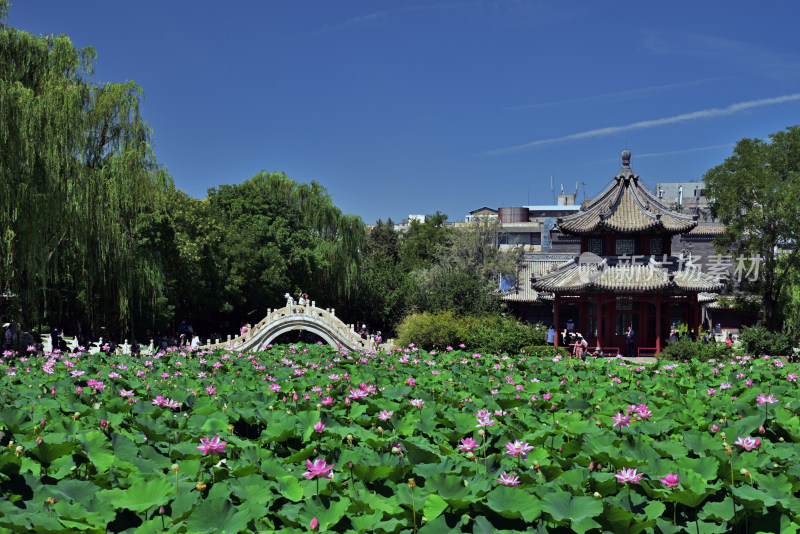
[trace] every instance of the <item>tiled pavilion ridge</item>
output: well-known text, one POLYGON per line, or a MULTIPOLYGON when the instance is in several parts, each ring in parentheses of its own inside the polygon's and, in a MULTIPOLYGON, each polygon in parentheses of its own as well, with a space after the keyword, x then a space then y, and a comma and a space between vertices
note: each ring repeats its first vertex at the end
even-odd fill
POLYGON ((628 325, 633 326, 637 348, 654 353, 660 352, 671 324, 681 322, 696 332, 702 321, 698 296, 702 293, 715 293, 723 287, 720 282, 692 265, 689 257, 671 255, 672 236, 691 232, 698 224, 695 217, 671 210, 645 188, 630 167, 631 153, 625 149, 622 153, 622 167, 610 186, 594 199, 584 202, 579 212, 558 219, 558 227, 563 234, 581 237, 580 256, 540 276, 535 275, 531 278, 533 290, 554 294, 553 321, 559 331, 563 324, 562 308, 578 309, 575 330, 582 333, 591 347, 618 348, 624 353, 626 344, 624 333, 628 325))

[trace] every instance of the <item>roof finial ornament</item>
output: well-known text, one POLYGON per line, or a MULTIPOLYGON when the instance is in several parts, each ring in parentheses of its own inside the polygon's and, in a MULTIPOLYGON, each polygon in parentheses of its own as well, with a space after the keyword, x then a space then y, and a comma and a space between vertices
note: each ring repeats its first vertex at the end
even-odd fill
POLYGON ((631 153, 628 149, 626 149, 621 152, 621 156, 622 162, 623 167, 630 167, 631 153))

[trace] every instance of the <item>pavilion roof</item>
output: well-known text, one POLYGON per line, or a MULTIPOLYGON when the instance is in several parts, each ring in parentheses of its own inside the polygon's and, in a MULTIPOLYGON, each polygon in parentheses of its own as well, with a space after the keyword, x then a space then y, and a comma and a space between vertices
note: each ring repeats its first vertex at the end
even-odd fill
POLYGON ((545 274, 561 266, 571 263, 571 261, 566 262, 562 260, 525 260, 521 263, 517 280, 517 284, 509 290, 501 294, 501 299, 505 301, 514 302, 519 302, 534 303, 553 300, 553 294, 546 292, 541 292, 534 289, 531 283, 531 279, 545 274))
POLYGON ((632 293, 639 292, 664 292, 675 291, 693 293, 706 293, 718 291, 724 286, 719 280, 697 269, 680 269, 674 266, 666 266, 651 258, 647 263, 634 263, 616 258, 606 258, 599 262, 583 263, 578 257, 574 261, 541 276, 532 278, 532 286, 538 292, 567 293, 597 291, 622 292, 632 293))
POLYGON ((586 235, 611 232, 619 233, 658 232, 669 234, 676 234, 688 232, 698 224, 695 218, 672 210, 664 204, 641 184, 639 176, 634 174, 630 166, 630 152, 626 150, 622 152, 623 165, 613 183, 594 199, 584 202, 579 212, 560 218, 558 226, 563 233, 575 235, 586 235))

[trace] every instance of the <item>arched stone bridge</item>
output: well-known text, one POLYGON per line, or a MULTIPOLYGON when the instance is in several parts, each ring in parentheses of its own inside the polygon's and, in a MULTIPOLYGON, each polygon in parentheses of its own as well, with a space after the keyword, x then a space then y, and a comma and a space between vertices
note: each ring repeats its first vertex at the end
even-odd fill
POLYGON ((268 345, 280 335, 295 330, 304 330, 317 335, 334 348, 340 346, 352 351, 362 349, 377 349, 376 345, 370 340, 362 339, 355 331, 352 324, 348 326, 335 316, 335 309, 318 309, 312 301, 311 305, 301 305, 297 304, 274 310, 269 309, 266 317, 256 324, 245 334, 233 338, 229 336, 228 340, 211 344, 210 340, 203 348, 216 349, 224 349, 228 347, 238 351, 255 350, 268 345))

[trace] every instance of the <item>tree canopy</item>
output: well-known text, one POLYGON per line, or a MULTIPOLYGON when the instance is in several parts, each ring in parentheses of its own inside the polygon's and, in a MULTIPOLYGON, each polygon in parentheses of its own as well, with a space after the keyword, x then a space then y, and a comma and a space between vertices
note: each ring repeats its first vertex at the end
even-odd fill
POLYGON ((0 33, 0 180, 5 187, 0 204, 0 257, 0 282, 4 291, 18 296, 24 316, 30 323, 47 319, 52 322, 74 321, 73 326, 104 324, 118 328, 129 326, 136 312, 133 302, 157 298, 163 283, 159 260, 150 248, 138 246, 137 217, 163 210, 164 192, 172 185, 169 175, 157 164, 151 145, 151 130, 140 114, 143 91, 132 82, 99 84, 90 81, 95 52, 91 47, 76 49, 67 36, 36 36, 5 26, 0 33))
POLYGON ((736 145, 731 156, 705 174, 705 181, 713 212, 726 227, 715 243, 720 253, 749 258, 760 258, 758 277, 752 272, 742 280, 742 288, 760 296, 767 327, 772 330, 780 329, 783 319, 779 303, 783 292, 789 290, 790 272, 798 267, 800 221, 797 217, 797 200, 800 196, 800 127, 794 126, 771 135, 769 141, 757 139, 742 139, 736 145))

